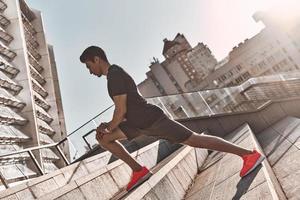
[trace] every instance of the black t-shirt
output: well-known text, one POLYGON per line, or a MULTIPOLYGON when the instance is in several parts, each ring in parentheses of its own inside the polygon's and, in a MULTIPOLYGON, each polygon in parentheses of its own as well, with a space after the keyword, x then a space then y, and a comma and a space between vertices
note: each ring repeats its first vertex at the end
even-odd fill
POLYGON ((150 126, 158 118, 163 115, 164 111, 157 106, 146 102, 146 100, 142 97, 138 91, 135 83, 131 76, 120 67, 116 65, 111 65, 108 70, 107 79, 107 84, 109 96, 113 99, 113 96, 115 96, 123 94, 127 94, 127 111, 125 117, 129 125, 139 128, 145 128, 150 126))

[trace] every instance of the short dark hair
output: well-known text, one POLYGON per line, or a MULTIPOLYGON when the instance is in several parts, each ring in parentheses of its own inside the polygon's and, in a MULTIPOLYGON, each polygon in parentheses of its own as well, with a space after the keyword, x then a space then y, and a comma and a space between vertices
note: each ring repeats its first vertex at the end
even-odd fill
POLYGON ((83 63, 85 63, 87 61, 94 61, 94 57, 97 56, 101 59, 106 62, 108 62, 105 52, 102 49, 102 48, 95 46, 90 46, 84 50, 80 57, 80 61, 83 63))

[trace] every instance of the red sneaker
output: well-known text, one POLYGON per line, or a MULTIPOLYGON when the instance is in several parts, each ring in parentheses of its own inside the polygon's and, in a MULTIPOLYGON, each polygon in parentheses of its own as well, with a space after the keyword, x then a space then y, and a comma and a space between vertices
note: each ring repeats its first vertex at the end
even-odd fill
POLYGON ((149 178, 152 174, 152 172, 150 172, 144 165, 141 170, 136 172, 134 171, 132 174, 131 179, 127 186, 127 191, 131 190, 137 186, 141 184, 149 178))
POLYGON ((245 176, 255 169, 255 168, 266 158, 254 149, 253 152, 253 153, 242 156, 243 161, 243 168, 242 168, 240 173, 240 177, 244 177, 245 176))

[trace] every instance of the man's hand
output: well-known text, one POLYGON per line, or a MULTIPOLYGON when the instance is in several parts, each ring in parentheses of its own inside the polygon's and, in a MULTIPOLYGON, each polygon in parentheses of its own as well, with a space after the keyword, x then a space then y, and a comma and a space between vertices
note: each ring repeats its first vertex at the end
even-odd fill
POLYGON ((111 132, 107 129, 109 124, 105 122, 103 123, 102 123, 97 127, 96 132, 96 138, 98 141, 102 139, 105 134, 109 134, 111 132))

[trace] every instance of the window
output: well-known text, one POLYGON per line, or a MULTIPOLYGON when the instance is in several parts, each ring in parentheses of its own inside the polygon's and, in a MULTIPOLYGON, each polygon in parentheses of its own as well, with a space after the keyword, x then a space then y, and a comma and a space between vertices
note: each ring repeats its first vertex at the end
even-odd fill
POLYGON ((242 75, 243 78, 246 79, 250 77, 250 73, 248 71, 246 72, 242 75))
POLYGON ((242 68, 240 64, 239 63, 236 67, 236 70, 237 68, 239 72, 242 68))
POLYGON ((243 79, 241 76, 237 78, 236 81, 238 83, 239 83, 244 80, 243 79))

